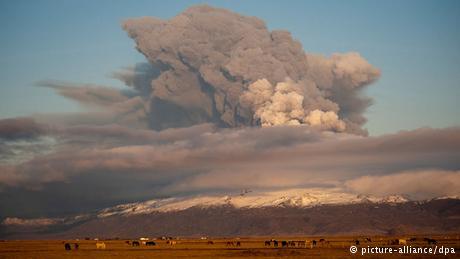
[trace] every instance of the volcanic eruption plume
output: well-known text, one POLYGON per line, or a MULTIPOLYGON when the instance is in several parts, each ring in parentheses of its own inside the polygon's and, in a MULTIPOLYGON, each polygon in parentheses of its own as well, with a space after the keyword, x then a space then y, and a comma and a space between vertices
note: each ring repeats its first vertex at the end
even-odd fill
POLYGON ((173 127, 183 127, 208 122, 224 127, 288 125, 306 124, 320 129, 365 135, 368 133, 361 127, 366 121, 362 114, 371 103, 370 99, 361 95, 360 91, 379 77, 380 72, 357 53, 334 54, 328 58, 318 55, 305 53, 300 43, 292 38, 289 32, 277 30, 269 31, 263 21, 255 17, 247 17, 222 9, 205 6, 194 6, 170 20, 163 20, 151 17, 127 19, 122 26, 135 41, 137 48, 149 60, 149 66, 144 65, 116 74, 116 76, 135 88, 144 98, 149 127, 158 130, 173 127))

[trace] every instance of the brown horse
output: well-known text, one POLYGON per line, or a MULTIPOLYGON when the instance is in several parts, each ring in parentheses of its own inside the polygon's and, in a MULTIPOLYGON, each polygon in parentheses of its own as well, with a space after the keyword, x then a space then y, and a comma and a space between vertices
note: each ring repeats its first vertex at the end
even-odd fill
POLYGON ((66 243, 64 244, 65 250, 71 250, 71 247, 69 243, 66 243))

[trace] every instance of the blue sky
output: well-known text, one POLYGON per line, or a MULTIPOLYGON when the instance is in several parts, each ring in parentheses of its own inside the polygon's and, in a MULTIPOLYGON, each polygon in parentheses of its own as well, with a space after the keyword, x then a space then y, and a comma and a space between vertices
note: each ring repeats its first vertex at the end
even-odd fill
POLYGON ((458 101, 460 94, 460 1, 292 1, 288 3, 280 1, 60 1, 0 1, 0 22, 2 29, 0 43, 0 118, 23 116, 38 112, 77 111, 79 106, 55 94, 49 89, 34 86, 35 82, 46 79, 54 79, 80 83, 89 83, 122 87, 121 83, 109 77, 116 69, 146 60, 134 49, 134 43, 120 27, 120 22, 128 17, 151 16, 169 18, 179 13, 189 6, 200 3, 227 8, 242 14, 256 16, 266 21, 269 28, 289 30, 303 45, 305 51, 329 55, 335 52, 357 51, 371 63, 382 70, 382 78, 367 89, 367 94, 375 99, 375 103, 366 114, 369 120, 366 126, 372 135, 376 135, 426 126, 437 127, 460 125, 460 115, 458 101))

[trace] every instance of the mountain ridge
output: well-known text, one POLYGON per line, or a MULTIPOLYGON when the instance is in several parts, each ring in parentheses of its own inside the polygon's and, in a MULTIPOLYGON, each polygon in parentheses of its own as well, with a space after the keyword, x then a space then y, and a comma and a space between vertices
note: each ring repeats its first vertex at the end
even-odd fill
POLYGON ((278 235, 328 235, 363 234, 386 235, 413 233, 460 233, 460 199, 456 197, 442 197, 419 201, 413 201, 399 195, 380 197, 329 192, 313 191, 298 193, 298 191, 286 192, 281 197, 275 192, 261 194, 248 191, 233 196, 225 195, 187 197, 158 199, 118 205, 92 213, 65 218, 45 219, 29 219, 7 218, 2 222, 0 235, 7 238, 63 238, 104 237, 112 238, 120 237, 157 236, 165 235, 174 236, 227 236, 278 235))

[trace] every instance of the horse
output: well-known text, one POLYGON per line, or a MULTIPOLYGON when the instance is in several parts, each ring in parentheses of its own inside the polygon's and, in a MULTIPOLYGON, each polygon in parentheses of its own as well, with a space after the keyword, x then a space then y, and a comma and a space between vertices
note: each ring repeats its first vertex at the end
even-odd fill
POLYGON ((99 249, 106 249, 106 244, 103 242, 97 242, 96 244, 96 248, 99 249))
POLYGON ((288 242, 283 240, 281 243, 282 243, 282 246, 283 248, 288 246, 288 242))
POLYGON ((147 246, 154 246, 157 244, 153 241, 148 241, 144 244, 147 246))
POLYGON ((172 240, 168 240, 166 243, 170 245, 176 245, 177 243, 177 241, 172 240))
POLYGON ((66 243, 64 244, 65 250, 71 250, 71 247, 69 243, 66 243))

